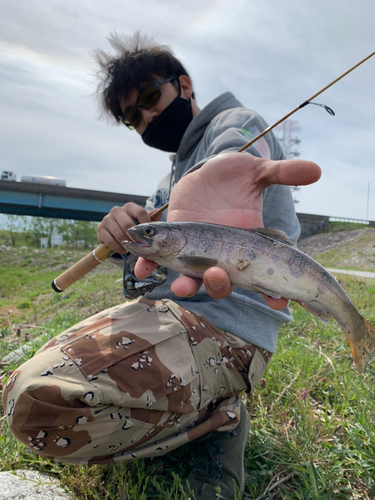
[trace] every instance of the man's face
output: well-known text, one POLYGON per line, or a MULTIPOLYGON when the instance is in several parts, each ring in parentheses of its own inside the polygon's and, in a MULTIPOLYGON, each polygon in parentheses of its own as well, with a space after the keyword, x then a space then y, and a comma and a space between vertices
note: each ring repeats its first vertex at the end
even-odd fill
MULTIPOLYGON (((140 107, 137 108, 140 113, 142 118, 140 124, 136 127, 136 131, 141 135, 142 135, 150 123, 166 109, 178 95, 178 91, 174 83, 176 82, 167 82, 160 85, 161 96, 155 105, 149 109, 144 109, 140 107)), ((130 106, 134 106, 137 102, 140 92, 135 89, 131 89, 126 99, 119 97, 119 103, 122 111, 124 114, 125 109, 130 106)), ((182 88, 181 97, 185 97, 184 92, 182 88)), ((155 77, 155 81, 160 80, 162 78, 155 77)))

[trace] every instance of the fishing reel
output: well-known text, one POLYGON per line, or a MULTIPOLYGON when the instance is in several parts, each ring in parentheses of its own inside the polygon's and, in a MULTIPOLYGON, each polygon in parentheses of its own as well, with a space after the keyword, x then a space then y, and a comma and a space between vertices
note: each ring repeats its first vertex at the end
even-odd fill
POLYGON ((167 279, 167 269, 162 266, 158 266, 148 278, 141 280, 136 277, 133 271, 130 267, 129 258, 128 254, 120 254, 124 261, 123 284, 123 290, 125 298, 129 299, 133 299, 152 291, 156 287, 162 285, 167 279))

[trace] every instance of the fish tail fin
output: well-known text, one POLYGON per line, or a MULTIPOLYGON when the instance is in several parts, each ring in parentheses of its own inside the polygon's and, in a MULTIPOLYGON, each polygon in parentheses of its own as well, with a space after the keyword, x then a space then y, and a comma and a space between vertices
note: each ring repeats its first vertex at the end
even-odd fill
POLYGON ((360 340, 351 338, 350 332, 346 333, 347 339, 349 343, 350 349, 356 365, 358 372, 362 373, 367 361, 369 356, 371 357, 375 355, 375 326, 370 323, 367 319, 361 316, 361 318, 363 325, 359 334, 360 340))

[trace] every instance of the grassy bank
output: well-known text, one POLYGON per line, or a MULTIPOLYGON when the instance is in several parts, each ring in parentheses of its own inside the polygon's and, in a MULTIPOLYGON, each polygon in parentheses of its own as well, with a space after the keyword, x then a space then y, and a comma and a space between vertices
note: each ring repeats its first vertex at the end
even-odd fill
MULTIPOLYGON (((345 336, 335 322, 325 325, 296 304, 292 304, 295 321, 281 330, 277 350, 265 376, 248 401, 252 425, 246 453, 247 480, 244 499, 375 499, 375 379, 374 362, 361 377, 356 372, 345 336)), ((32 252, 17 250, 12 253, 0 251, 0 358, 27 342, 32 350, 22 353, 23 359, 28 359, 43 342, 87 316, 122 301, 122 284, 115 281, 122 276, 110 263, 103 264, 62 294, 55 294, 50 287, 51 281, 67 267, 81 258, 86 252, 62 252, 54 249, 32 252)), ((14 439, 7 428, 2 410, 2 432, 0 436, 1 470, 32 468, 54 475, 81 499, 188 499, 188 495, 182 492, 181 481, 186 471, 184 450, 177 451, 163 462, 159 460, 141 460, 133 463, 87 467, 59 465, 38 457, 14 439)), ((375 282, 345 277, 345 287, 361 313, 375 324, 375 282)), ((9 371, 15 369, 20 362, 0 365, 2 383, 6 381, 9 371)))
POLYGON ((338 247, 329 250, 319 254, 319 262, 324 266, 330 268, 348 269, 355 270, 375 271, 375 229, 371 228, 366 230, 356 239, 338 247))

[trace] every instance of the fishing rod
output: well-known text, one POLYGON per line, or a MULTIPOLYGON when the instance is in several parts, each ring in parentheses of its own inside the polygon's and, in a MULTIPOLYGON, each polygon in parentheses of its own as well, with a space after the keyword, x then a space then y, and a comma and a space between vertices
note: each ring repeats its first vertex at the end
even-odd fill
MULTIPOLYGON (((52 283, 52 288, 57 292, 63 291, 107 259, 113 251, 111 248, 104 244, 100 244, 98 247, 55 279, 52 283)), ((243 152, 276 127, 295 113, 309 104, 321 106, 331 115, 335 115, 334 111, 326 105, 310 102, 365 62, 375 55, 374 51, 341 75, 283 117, 272 125, 269 126, 258 135, 238 150, 239 153, 243 152)), ((152 221, 161 213, 169 207, 167 203, 150 216, 152 221)))
MULTIPOLYGON (((54 280, 51 285, 54 291, 59 293, 63 291, 102 263, 107 260, 110 255, 113 251, 110 247, 104 244, 100 244, 94 250, 72 266, 54 280)), ((151 220, 153 220, 167 208, 165 205, 150 215, 151 220)))

